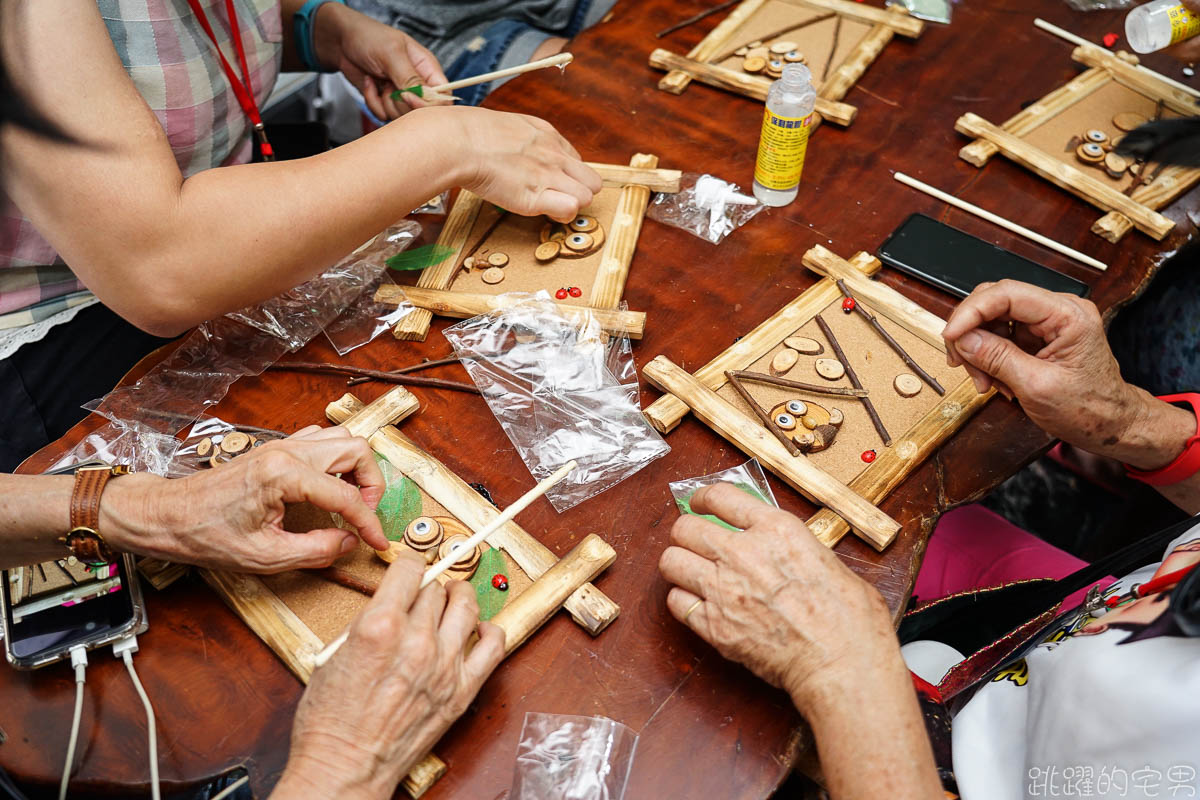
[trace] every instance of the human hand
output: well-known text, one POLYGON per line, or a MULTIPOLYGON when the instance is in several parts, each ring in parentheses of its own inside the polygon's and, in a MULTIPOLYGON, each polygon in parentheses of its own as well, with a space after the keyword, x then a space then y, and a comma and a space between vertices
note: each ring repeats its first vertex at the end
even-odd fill
POLYGON ((571 221, 602 187, 600 176, 583 162, 575 148, 548 123, 536 117, 469 107, 425 109, 418 115, 434 126, 435 140, 453 146, 453 158, 458 160, 458 184, 508 211, 527 216, 545 214, 560 222, 571 221))
POLYGON ((114 548, 178 562, 246 572, 269 573, 298 568, 325 566, 356 547, 360 538, 378 550, 389 546, 374 511, 385 489, 383 476, 366 441, 339 427, 325 428, 311 426, 284 440, 270 442, 213 469, 202 471, 175 481, 148 475, 132 475, 110 482, 101 505, 101 526, 114 548), (340 515, 359 530, 357 534, 336 527, 292 534, 282 528, 286 505, 304 502, 340 515), (336 474, 352 475, 356 486, 339 479, 336 474))
POLYGON ((375 20, 340 3, 327 3, 319 9, 314 20, 314 50, 320 63, 338 68, 362 94, 368 107, 375 116, 384 120, 395 119, 414 108, 424 107, 429 104, 412 92, 402 92, 399 100, 392 97, 393 91, 416 85, 432 87, 448 82, 436 58, 430 51, 407 34, 375 20))
MULTIPOLYGON (((1200 60, 1200 36, 1195 36, 1171 47, 1165 48, 1163 52, 1186 64, 1191 64, 1200 60)), ((1193 15, 1200 16, 1200 0, 1179 0, 1193 15)))
POLYGON ((480 621, 473 587, 462 581, 450 581, 444 589, 437 581, 418 591, 425 566, 424 560, 411 553, 399 557, 389 568, 376 594, 350 626, 348 639, 329 662, 315 672, 295 714, 288 765, 276 790, 276 797, 390 798, 397 784, 416 761, 425 756, 450 725, 464 713, 482 685, 504 656, 505 636, 499 627, 480 621), (478 628, 479 640, 468 652, 468 640, 478 628))
POLYGON ((1096 454, 1110 456, 1143 469, 1155 469, 1169 463, 1182 449, 1188 437, 1195 432, 1195 419, 1185 411, 1162 402, 1124 381, 1107 342, 1102 321, 1094 304, 1070 294, 1055 293, 1024 283, 1005 280, 981 285, 953 311, 943 332, 950 366, 964 366, 981 393, 993 387, 1010 399, 1016 398, 1027 415, 1047 433, 1096 454))
POLYGON ((683 514, 672 527, 671 544, 661 556, 659 570, 673 585, 667 596, 668 609, 726 657, 741 663, 770 684, 788 690, 800 711, 808 715, 850 683, 870 681, 873 676, 904 670, 886 606, 877 591, 855 575, 794 516, 758 500, 731 485, 723 483, 699 489, 689 501, 695 514, 712 514, 743 531, 729 531, 697 516, 683 514))

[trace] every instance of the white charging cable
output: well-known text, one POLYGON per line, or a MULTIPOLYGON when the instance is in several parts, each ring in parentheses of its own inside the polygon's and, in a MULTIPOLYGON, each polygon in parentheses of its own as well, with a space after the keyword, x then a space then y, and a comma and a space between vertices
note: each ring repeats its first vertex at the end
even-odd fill
POLYGON ((130 636, 113 645, 113 655, 123 660, 131 677, 134 686, 142 702, 147 715, 151 788, 153 800, 161 800, 159 778, 157 750, 156 721, 152 705, 133 665, 132 655, 138 651, 137 636, 130 636))
POLYGON ((81 644, 70 649, 71 663, 75 671, 76 689, 76 694, 73 719, 65 764, 60 784, 59 800, 65 800, 76 749, 81 718, 87 667, 88 663, 86 648, 81 644))

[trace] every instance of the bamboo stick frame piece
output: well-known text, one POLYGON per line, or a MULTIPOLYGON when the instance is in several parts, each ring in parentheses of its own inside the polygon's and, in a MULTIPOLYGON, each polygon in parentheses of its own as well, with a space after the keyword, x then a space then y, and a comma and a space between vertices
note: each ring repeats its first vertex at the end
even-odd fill
POLYGON ((842 483, 802 457, 791 456, 764 426, 716 393, 728 383, 727 372, 734 375, 762 359, 784 340, 844 296, 838 282, 874 312, 942 352, 946 351, 941 335, 945 322, 889 287, 869 278, 881 268, 880 261, 862 251, 847 261, 818 244, 804 255, 803 264, 824 277, 692 375, 660 356, 642 368, 645 379, 666 393, 645 409, 644 415, 659 432, 668 433, 692 410, 699 419, 823 508, 808 520, 809 527, 821 541, 832 548, 850 530, 882 552, 898 534, 899 526, 875 507, 987 402, 992 393, 979 394, 968 377, 950 388, 907 430, 893 435, 893 445, 879 449, 877 458, 846 483, 842 483))
POLYGON ((1195 102, 1191 96, 1153 73, 1139 68, 1137 56, 1123 52, 1114 54, 1088 43, 1074 48, 1071 59, 1088 67, 1080 75, 1024 109, 1001 125, 996 125, 973 113, 964 114, 956 122, 955 129, 974 140, 959 150, 959 157, 980 169, 995 155, 1000 154, 1105 212, 1091 227, 1092 232, 1115 244, 1134 227, 1157 240, 1162 240, 1174 227, 1174 223, 1158 211, 1200 182, 1200 168, 1167 167, 1158 172, 1153 179, 1123 193, 1081 168, 1068 164, 1023 138, 1114 82, 1158 103, 1176 114, 1191 116, 1197 112, 1195 102))
MULTIPOLYGON (((506 631, 506 655, 512 652, 560 608, 566 608, 574 619, 593 636, 605 629, 619 614, 619 607, 589 582, 615 561, 615 551, 594 533, 587 536, 562 560, 514 522, 508 522, 489 537, 488 544, 504 550, 534 583, 510 601, 491 621, 506 631)), ((328 419, 369 440, 372 448, 413 480, 422 490, 468 527, 477 530, 500 513, 459 477, 400 433, 393 424, 417 411, 417 399, 398 385, 367 406, 349 393, 326 407, 328 419)), ((315 670, 317 656, 326 645, 259 577, 214 570, 201 570, 204 579, 239 617, 270 647, 301 682, 307 684, 315 670)), ((420 798, 447 770, 446 763, 431 752, 411 769, 401 785, 411 797, 420 798)))
MULTIPOLYGON (((585 305, 566 304, 582 310, 591 310, 603 326, 614 325, 613 332, 639 339, 646 323, 644 314, 625 315, 618 311, 652 190, 678 191, 680 175, 677 171, 658 170, 658 156, 638 153, 632 157, 628 166, 616 165, 600 170, 608 186, 625 179, 632 181, 624 184, 614 217, 608 227, 598 269, 585 305)), ((490 303, 486 294, 455 292, 451 288, 467 247, 479 244, 468 240, 484 205, 482 198, 462 189, 445 222, 436 244, 453 252, 444 261, 423 270, 409 299, 417 308, 400 319, 393 328, 393 336, 403 341, 424 341, 435 313, 458 318, 473 316, 490 303), (419 290, 428 290, 438 294, 422 294, 419 290)), ((397 301, 393 287, 382 287, 375 299, 384 303, 397 301)), ((399 287, 404 293, 411 287, 399 287)))
MULTIPOLYGON (((826 12, 842 20, 849 20, 870 25, 870 29, 841 61, 827 70, 826 76, 813 76, 819 84, 816 110, 820 118, 842 126, 851 125, 858 111, 854 106, 841 102, 896 34, 911 38, 920 37, 925 23, 911 16, 899 5, 883 9, 844 0, 781 0, 787 4, 807 12, 826 12)), ((661 90, 674 94, 682 94, 693 80, 764 102, 772 79, 719 65, 746 37, 742 32, 748 21, 765 8, 770 0, 745 0, 695 47, 684 56, 659 47, 650 54, 649 63, 652 68, 668 72, 657 84, 661 90)))

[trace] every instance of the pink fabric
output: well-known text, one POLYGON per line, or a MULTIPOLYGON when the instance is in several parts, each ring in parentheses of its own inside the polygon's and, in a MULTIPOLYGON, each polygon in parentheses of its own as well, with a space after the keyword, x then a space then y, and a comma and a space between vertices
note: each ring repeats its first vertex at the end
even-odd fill
MULTIPOLYGON (((994 587, 1017 581, 1039 578, 1060 579, 1084 567, 1087 563, 1025 531, 980 505, 968 505, 951 511, 942 516, 930 539, 926 555, 916 580, 915 595, 922 604, 951 595, 978 589, 994 587)), ((1067 598, 1063 605, 1064 610, 1080 604, 1089 589, 1085 588, 1067 598)), ((1097 582, 1102 586, 1113 582, 1110 577, 1097 582)))

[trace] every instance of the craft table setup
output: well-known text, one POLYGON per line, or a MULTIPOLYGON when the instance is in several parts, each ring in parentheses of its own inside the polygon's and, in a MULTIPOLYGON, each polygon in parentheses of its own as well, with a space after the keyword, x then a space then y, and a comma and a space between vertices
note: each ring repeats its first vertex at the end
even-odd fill
MULTIPOLYGON (((1079 47, 1033 26, 1037 16, 1093 42, 1120 26, 1120 12, 1074 13, 1062 2, 964 0, 950 26, 922 25, 870 3, 815 0, 814 21, 794 37, 808 43, 821 25, 841 30, 832 52, 813 58, 823 124, 813 135, 797 202, 761 213, 718 245, 650 220, 640 221, 649 188, 622 186, 622 168, 654 169, 667 184, 683 173, 708 173, 750 189, 767 76, 742 69, 754 53, 725 55, 733 16, 765 4, 751 0, 658 39, 654 33, 714 3, 695 0, 619 2, 611 18, 573 41, 571 66, 521 76, 490 96, 487 107, 548 117, 589 161, 604 164, 609 186, 587 214, 562 229, 505 215, 467 193, 456 194, 444 224, 423 216, 424 240, 452 247, 455 256, 417 278, 417 307, 396 329, 341 358, 322 336, 283 361, 330 362, 383 371, 453 355, 442 331, 459 318, 487 311, 496 292, 545 288, 562 307, 591 308, 607 330, 631 336, 645 414, 672 450, 624 482, 560 514, 538 499, 506 531, 505 562, 517 598, 550 597, 556 572, 586 560, 585 584, 504 662, 467 713, 434 748, 446 772, 423 787, 425 798, 499 798, 508 787, 525 712, 610 716, 640 734, 627 798, 766 798, 815 753, 788 698, 724 659, 669 615, 657 563, 677 514, 667 483, 742 464, 746 448, 758 453, 780 506, 803 517, 852 569, 879 589, 898 619, 908 601, 929 533, 943 510, 980 498, 1051 444, 1009 401, 978 396, 961 371, 946 368, 936 336, 955 299, 880 265, 870 254, 911 212, 922 212, 1090 284, 1094 301, 1109 318, 1144 289, 1166 256, 1195 231, 1196 193, 1178 195, 1195 177, 1170 168, 1147 180, 1075 156, 1098 128, 1108 141, 1123 129, 1094 109, 1071 118, 1064 84, 1095 103, 1144 79, 1126 60, 1101 47, 1079 47), (1087 255, 1108 266, 1100 272, 892 180, 903 172, 1087 255), (787 378, 847 388, 843 396, 800 393, 760 379, 782 371, 787 378), (791 487, 829 486, 856 530, 791 487), (547 247, 525 253, 509 242, 523 235, 547 247), (860 382, 877 401, 872 411, 854 391, 860 382), (865 341, 877 356, 869 367, 857 359, 865 341), (857 493, 848 500, 835 490, 843 482, 857 493)), ((150 630, 140 639, 139 672, 156 707, 163 788, 184 787, 244 766, 256 797, 266 797, 285 765, 292 716, 315 650, 338 635, 311 610, 269 646, 208 585, 230 598, 229 581, 192 574, 161 591, 146 587, 150 630)), ((425 386, 347 385, 344 376, 273 370, 238 382, 209 415, 281 432, 346 420, 394 464, 422 463, 421 512, 432 521, 409 531, 408 544, 425 548, 430 529, 466 535, 497 515, 467 484, 482 484, 500 510, 510 507, 536 483, 480 396, 425 386)), ((145 719, 121 664, 100 656, 90 667, 74 792, 123 796, 146 791, 145 719)), ((71 717, 72 675, 61 666, 31 673, 0 669, 0 766, 30 786, 57 786, 71 717)), ((22 465, 22 473, 41 472, 101 423, 94 415, 22 465)), ((1108 109, 1150 116, 1186 112, 1187 93, 1151 100, 1141 91, 1134 107, 1108 109)), ((1180 65, 1159 54, 1142 62, 1178 80, 1180 65)), ((466 381, 458 364, 419 374, 466 381)), ((131 383, 172 349, 144 360, 125 380, 131 383)), ((783 26, 773 19, 754 23, 756 37, 783 26)), ((261 581, 286 597, 286 576, 261 581)), ((272 625, 241 607, 261 632, 272 625)))

